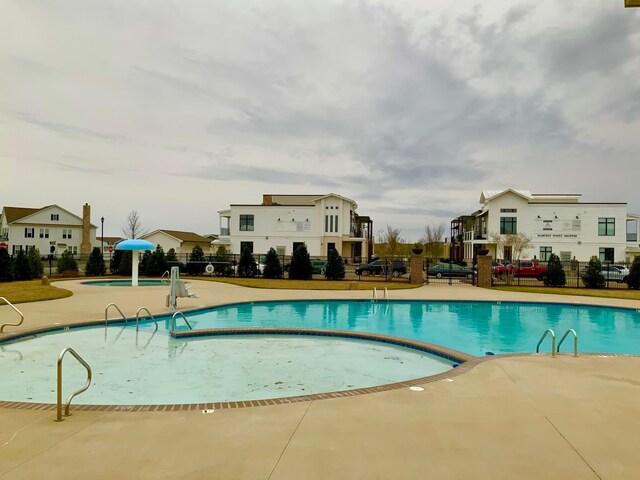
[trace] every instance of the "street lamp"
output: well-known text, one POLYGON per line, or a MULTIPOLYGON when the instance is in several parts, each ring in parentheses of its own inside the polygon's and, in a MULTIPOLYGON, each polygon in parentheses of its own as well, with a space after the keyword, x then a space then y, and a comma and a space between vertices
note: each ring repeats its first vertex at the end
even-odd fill
POLYGON ((104 217, 101 217, 101 252, 103 256, 104 254, 104 217))

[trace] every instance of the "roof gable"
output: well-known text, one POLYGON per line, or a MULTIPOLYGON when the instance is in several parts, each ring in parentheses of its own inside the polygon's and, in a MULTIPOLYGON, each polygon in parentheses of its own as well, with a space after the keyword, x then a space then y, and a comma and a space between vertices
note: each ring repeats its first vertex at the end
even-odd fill
POLYGON ((480 203, 484 204, 496 198, 508 193, 511 193, 521 197, 526 200, 529 201, 534 198, 528 190, 515 190, 510 188, 503 190, 483 190, 480 199, 480 203))
POLYGON ((211 240, 200 235, 194 232, 188 232, 160 229, 142 236, 141 238, 147 238, 157 233, 162 233, 184 242, 189 242, 210 243, 211 240))

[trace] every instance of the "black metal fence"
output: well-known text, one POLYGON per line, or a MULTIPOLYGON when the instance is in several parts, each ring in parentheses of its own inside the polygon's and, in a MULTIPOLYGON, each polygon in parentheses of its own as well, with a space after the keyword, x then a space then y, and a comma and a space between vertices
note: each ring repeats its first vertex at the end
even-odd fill
MULTIPOLYGON (((539 287, 552 286, 556 287, 587 288, 595 281, 588 278, 588 262, 580 262, 575 260, 560 262, 566 279, 564 285, 558 285, 547 277, 548 262, 533 260, 522 260, 511 263, 507 261, 494 261, 492 268, 492 285, 539 287)), ((622 262, 603 263, 601 272, 601 288, 628 288, 627 281, 631 264, 622 262)))
POLYGON ((432 259, 426 258, 423 263, 425 274, 425 283, 430 284, 467 285, 475 285, 477 282, 477 272, 476 268, 463 262, 459 263, 444 259, 432 259))

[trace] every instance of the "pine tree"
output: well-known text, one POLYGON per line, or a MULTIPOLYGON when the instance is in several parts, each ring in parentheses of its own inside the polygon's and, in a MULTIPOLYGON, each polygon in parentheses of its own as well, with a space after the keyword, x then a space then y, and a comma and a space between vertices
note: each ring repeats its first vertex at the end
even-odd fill
POLYGON ((602 266, 600 261, 597 256, 592 256, 586 268, 582 274, 582 278, 585 288, 605 288, 605 278, 602 272, 602 266))
POLYGON ((635 257, 630 268, 630 272, 627 278, 627 284, 629 288, 636 289, 640 289, 640 256, 635 256, 635 257))
POLYGON ((238 264, 238 276, 243 277, 255 277, 258 271, 255 259, 249 247, 245 247, 241 254, 240 260, 238 264))
POLYGON ((289 279, 300 280, 307 280, 312 278, 312 266, 307 248, 305 244, 301 244, 293 253, 289 269, 289 273, 288 275, 289 279))
POLYGON ((126 250, 122 252, 121 260, 117 271, 118 275, 127 276, 132 276, 132 254, 138 255, 137 251, 133 252, 130 250, 126 250))
POLYGON ((563 269, 562 265, 558 256, 554 254, 551 254, 548 261, 546 274, 545 272, 544 277, 544 286, 559 287, 566 285, 566 274, 563 269))
POLYGON ((178 261, 176 253, 174 248, 170 248, 167 252, 165 256, 165 260, 168 262, 176 262, 178 261))
POLYGON ((216 276, 229 276, 232 274, 233 270, 230 265, 229 260, 229 254, 226 249, 224 245, 220 245, 218 248, 214 257, 214 271, 216 276))
POLYGON ((270 248, 266 256, 263 272, 263 277, 271 279, 276 278, 282 277, 283 273, 283 269, 276 251, 272 248, 270 248))
POLYGON ((159 244, 156 249, 150 256, 147 262, 145 274, 151 276, 160 276, 168 270, 167 261, 162 247, 159 244))
POLYGON ((203 273, 206 266, 204 253, 202 249, 199 245, 193 246, 193 248, 189 258, 189 262, 187 264, 187 272, 191 275, 199 275, 203 273))
POLYGON ((118 274, 119 272, 119 266, 120 266, 123 255, 123 250, 115 250, 110 260, 110 270, 111 274, 118 274))
POLYGON ((0 282, 6 282, 13 281, 14 277, 14 272, 13 261, 6 248, 0 248, 0 282))
POLYGON ((25 250, 19 250, 16 255, 14 262, 14 270, 15 280, 32 280, 31 270, 28 258, 24 251, 25 250))
POLYGON ((99 247, 94 247, 91 252, 88 258, 87 263, 85 267, 85 276, 100 276, 105 275, 106 270, 104 260, 102 254, 99 247))
POLYGON ((39 250, 35 248, 30 248, 28 252, 28 259, 31 272, 31 278, 40 278, 44 274, 44 270, 39 250))
POLYGON ((338 253, 336 249, 330 249, 325 269, 325 275, 327 279, 332 280, 339 280, 344 279, 345 275, 345 271, 343 259, 338 253))
POLYGON ((145 250, 139 262, 138 269, 139 273, 146 276, 147 266, 150 258, 152 254, 150 250, 145 250))
POLYGON ((66 272, 78 272, 78 266, 76 261, 70 251, 65 250, 62 254, 58 260, 57 265, 57 269, 58 273, 63 274, 66 272))

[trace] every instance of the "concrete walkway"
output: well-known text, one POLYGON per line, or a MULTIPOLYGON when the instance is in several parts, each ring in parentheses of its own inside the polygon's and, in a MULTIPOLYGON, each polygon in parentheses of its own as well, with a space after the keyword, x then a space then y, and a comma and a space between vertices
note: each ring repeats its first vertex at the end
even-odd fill
MULTIPOLYGON (((640 473, 640 357, 582 356, 578 358, 538 356, 496 357, 455 378, 426 384, 422 393, 403 389, 359 396, 282 405, 214 411, 144 412, 78 411, 62 423, 53 423, 54 411, 0 408, 0 479, 66 478, 117 479, 423 479, 427 478, 532 479, 637 479, 640 473)), ((23 328, 104 319, 104 305, 114 301, 130 316, 143 304, 156 313, 164 312, 165 287, 122 288, 85 286, 74 280, 58 284, 75 292, 71 298, 21 305, 26 317, 23 328)), ((221 283, 193 282, 193 289, 201 298, 183 300, 180 308, 253 300, 311 298, 371 298, 368 291, 294 291, 249 289, 221 283)), ((433 285, 411 290, 390 291, 392 298, 548 301, 640 307, 640 302, 490 291, 468 286, 433 285)), ((7 307, 0 307, 0 318, 7 318, 7 307)))

